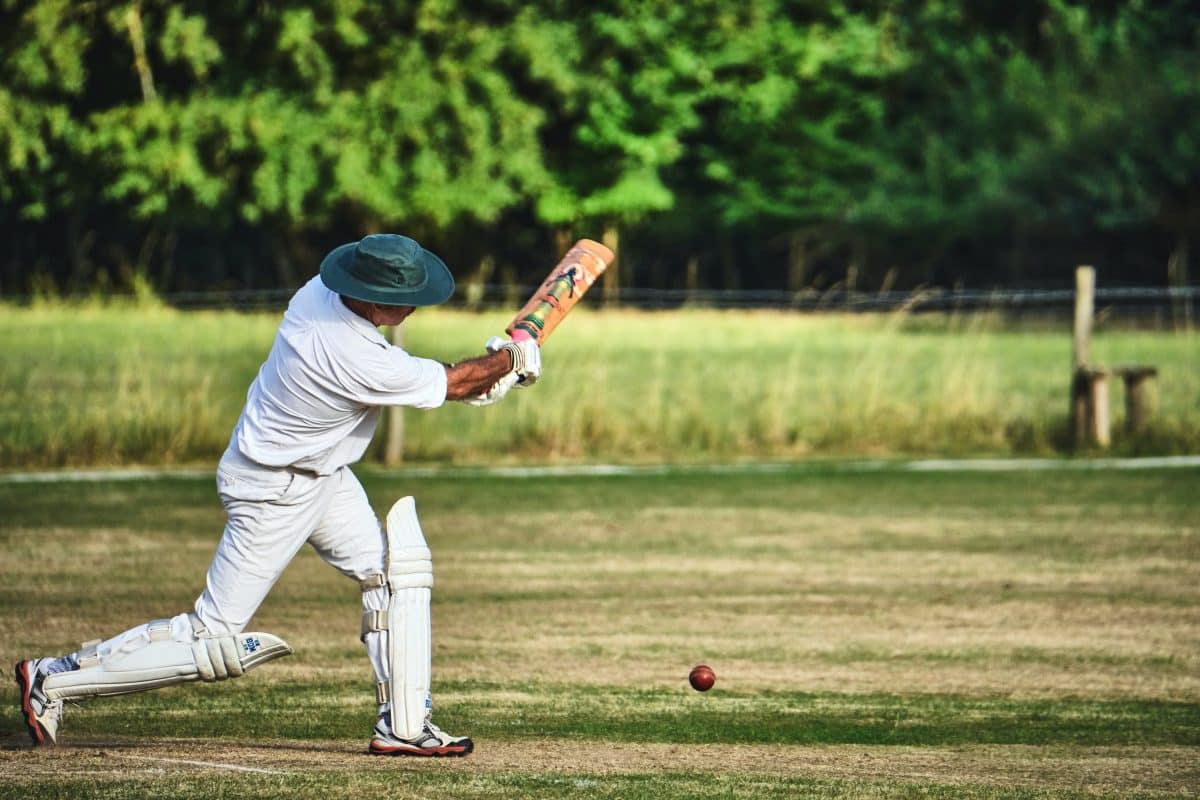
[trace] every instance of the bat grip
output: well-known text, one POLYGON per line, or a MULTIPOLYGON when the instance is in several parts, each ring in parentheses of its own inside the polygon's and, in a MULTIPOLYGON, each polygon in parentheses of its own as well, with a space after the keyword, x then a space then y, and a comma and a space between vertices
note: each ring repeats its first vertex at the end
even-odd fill
POLYGON ((535 338, 529 332, 521 327, 515 327, 511 333, 511 337, 512 341, 517 342, 535 338))

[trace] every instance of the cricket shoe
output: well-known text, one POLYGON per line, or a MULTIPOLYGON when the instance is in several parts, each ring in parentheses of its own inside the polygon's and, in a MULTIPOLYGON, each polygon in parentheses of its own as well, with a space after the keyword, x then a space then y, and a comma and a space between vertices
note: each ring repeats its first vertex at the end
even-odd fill
POLYGON ((57 731, 63 708, 63 700, 50 700, 42 687, 46 675, 39 669, 43 664, 55 660, 50 658, 40 658, 16 662, 15 667, 16 679, 20 688, 23 715, 30 735, 35 745, 56 744, 57 731))
POLYGON ((465 756, 473 751, 473 741, 467 737, 453 737, 443 731, 427 719, 420 734, 413 739, 402 739, 392 733, 386 717, 381 717, 374 729, 374 734, 370 743, 369 752, 376 755, 432 757, 454 757, 465 756))

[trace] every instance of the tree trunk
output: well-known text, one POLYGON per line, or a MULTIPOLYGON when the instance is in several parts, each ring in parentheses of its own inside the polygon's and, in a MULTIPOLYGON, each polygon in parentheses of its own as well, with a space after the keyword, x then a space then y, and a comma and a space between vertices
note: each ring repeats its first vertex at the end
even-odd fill
POLYGON ((700 288, 699 269, 699 255, 692 254, 687 259, 686 266, 685 287, 687 296, 686 302, 691 303, 695 302, 696 294, 700 288))
POLYGON ((602 236, 601 242, 615 254, 612 262, 602 276, 604 305, 615 305, 619 300, 621 285, 621 271, 626 260, 621 257, 619 247, 619 229, 614 223, 605 226, 602 236))
MULTIPOLYGON (((1181 233, 1177 235, 1176 245, 1168 260, 1168 286, 1174 290, 1183 290, 1189 285, 1189 240, 1185 234, 1181 233)), ((1190 331, 1192 327, 1193 309, 1191 298, 1182 294, 1171 298, 1173 326, 1176 331, 1190 331)))
POLYGON ((93 237, 92 232, 83 233, 83 223, 84 213, 77 207, 73 207, 68 213, 67 219, 68 255, 70 267, 70 277, 67 285, 83 288, 92 279, 92 266, 87 256, 93 237))
POLYGON ((735 291, 740 288, 740 278, 737 266, 736 256, 732 242, 729 237, 723 237, 720 248, 723 279, 723 284, 722 288, 726 290, 735 291))
POLYGON ((135 59, 135 68, 138 75, 144 102, 150 102, 156 99, 156 91, 148 58, 140 8, 140 4, 134 4, 127 9, 125 19, 135 59))
POLYGON ((566 254, 574 243, 573 231, 568 226, 561 226, 554 229, 554 239, 557 257, 560 258, 566 254))
POLYGON ((280 243, 272 248, 272 255, 277 277, 283 287, 292 288, 297 285, 294 266, 286 247, 283 243, 280 243))
POLYGON ((801 292, 804 288, 808 275, 808 270, 810 257, 807 238, 799 232, 793 232, 788 238, 787 290, 793 294, 801 292))
POLYGON ((491 255, 485 255, 480 261, 479 265, 474 275, 467 283, 466 290, 466 303, 469 309, 477 310, 482 304, 485 297, 486 286, 494 271, 495 261, 491 255))

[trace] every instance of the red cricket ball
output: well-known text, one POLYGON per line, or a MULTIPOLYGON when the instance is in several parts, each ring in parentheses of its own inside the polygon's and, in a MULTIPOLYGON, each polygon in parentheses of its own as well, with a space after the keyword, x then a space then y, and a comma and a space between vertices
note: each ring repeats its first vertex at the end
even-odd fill
POLYGON ((694 667, 689 674, 689 682, 693 689, 701 692, 708 691, 714 685, 716 678, 714 671, 707 665, 702 664, 694 667))

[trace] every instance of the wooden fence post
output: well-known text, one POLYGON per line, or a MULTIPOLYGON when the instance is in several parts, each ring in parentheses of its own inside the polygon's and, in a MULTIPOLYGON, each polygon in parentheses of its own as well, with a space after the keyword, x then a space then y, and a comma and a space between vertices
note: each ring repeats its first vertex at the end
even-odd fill
POLYGON ((1072 430, 1076 447, 1093 444, 1106 448, 1110 442, 1110 428, 1108 394, 1108 370, 1091 366, 1090 348, 1094 316, 1095 270, 1089 266, 1081 266, 1076 269, 1076 287, 1073 341, 1073 365, 1070 408, 1072 430))
MULTIPOLYGON (((404 423, 402 410, 401 406, 388 406, 386 410, 386 436, 384 454, 384 464, 390 466, 398 465, 403 461, 404 439, 404 423)), ((402 325, 396 325, 391 328, 391 342, 397 346, 402 346, 403 340, 402 325)))
POLYGON ((1081 266, 1076 269, 1076 288, 1074 318, 1073 366, 1076 371, 1088 367, 1090 360, 1090 344, 1093 325, 1094 307, 1095 272, 1093 267, 1081 266))

